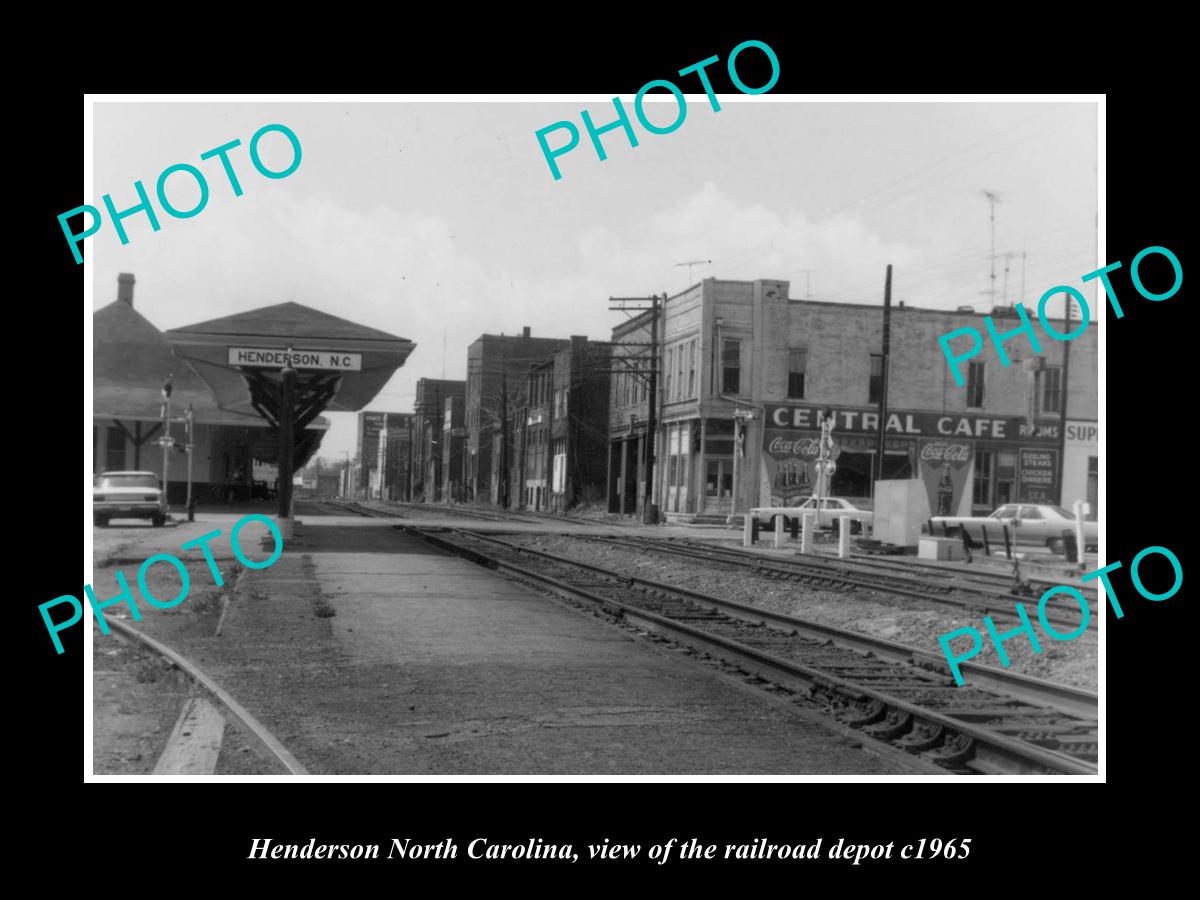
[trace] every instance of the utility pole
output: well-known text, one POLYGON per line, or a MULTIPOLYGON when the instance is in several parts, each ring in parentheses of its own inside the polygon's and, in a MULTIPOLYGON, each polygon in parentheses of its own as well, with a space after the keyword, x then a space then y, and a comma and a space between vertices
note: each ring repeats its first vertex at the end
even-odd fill
MULTIPOLYGON (((1070 348, 1070 341, 1065 341, 1063 345, 1064 349, 1064 359, 1062 373, 1059 448, 1057 471, 1059 493, 1058 491, 1058 506, 1065 506, 1065 490, 1063 480, 1064 471, 1067 416, 1068 388, 1070 348)), ((1071 329, 1072 307, 1072 299, 1070 293, 1064 293, 1065 303, 1065 328, 1064 333, 1070 333, 1071 329)), ((1083 547, 1078 547, 1078 558, 1082 560, 1083 547)))
MULTIPOLYGON (((656 434, 658 423, 658 382, 657 375, 659 366, 658 329, 659 300, 657 295, 652 295, 651 304, 651 370, 649 382, 650 391, 646 443, 645 466, 645 489, 643 505, 643 523, 648 524, 656 524, 655 510, 652 501, 654 496, 653 481, 656 434)), ((664 315, 667 294, 664 290, 663 299, 664 315)))
POLYGON ((171 447, 170 428, 170 399, 172 392, 172 373, 169 372, 161 390, 163 401, 162 409, 163 415, 163 434, 161 438, 161 442, 163 449, 163 494, 164 506, 162 512, 164 518, 169 512, 169 456, 171 447))
POLYGON ((507 481, 508 467, 507 460, 508 448, 507 444, 508 422, 508 402, 507 371, 502 348, 501 392, 500 415, 500 469, 498 474, 499 480, 497 496, 500 507, 508 509, 508 488, 507 481))
MULTIPOLYGON (((653 524, 652 514, 654 457, 658 412, 658 375, 661 364, 658 343, 659 295, 652 295, 646 298, 622 298, 610 297, 609 304, 620 303, 616 306, 610 306, 611 310, 651 312, 650 325, 648 388, 648 409, 643 466, 645 483, 643 502, 643 521, 647 524, 653 524), (647 302, 649 306, 630 306, 626 304, 647 302)), ((662 296, 663 312, 665 316, 665 304, 668 296, 665 291, 662 296)))
MULTIPOLYGON (((878 425, 875 481, 882 480, 886 438, 885 427, 887 412, 887 400, 889 380, 891 296, 892 278, 892 265, 888 263, 886 271, 883 316, 882 358, 881 363, 881 387, 878 411, 878 425)), ((872 497, 874 488, 872 483, 872 497)))
POLYGON ((186 506, 188 522, 194 521, 194 507, 192 491, 192 463, 194 442, 193 438, 194 424, 194 414, 193 405, 189 403, 186 412, 186 440, 187 462, 187 489, 186 506))

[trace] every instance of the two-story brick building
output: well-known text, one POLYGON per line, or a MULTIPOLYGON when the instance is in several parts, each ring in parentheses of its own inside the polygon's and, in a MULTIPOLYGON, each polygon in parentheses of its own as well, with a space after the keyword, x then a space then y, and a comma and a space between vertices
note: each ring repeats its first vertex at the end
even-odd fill
MULTIPOLYGON (((759 505, 790 503, 810 493, 815 482, 819 411, 828 408, 835 417, 835 464, 830 493, 870 504, 873 488, 882 370, 882 312, 881 307, 790 298, 786 281, 763 279, 751 282, 708 279, 666 300, 660 322, 659 422, 654 497, 666 515, 729 515, 759 505)), ((969 514, 989 511, 1008 500, 1058 502, 1061 457, 1064 502, 1097 500, 1097 331, 1094 324, 1071 343, 1066 415, 1063 409, 1063 344, 1041 335, 1041 353, 1034 353, 1025 335, 1006 342, 1012 364, 1004 367, 985 337, 985 350, 965 367, 966 385, 957 387, 937 341, 941 335, 968 324, 983 332, 982 312, 919 309, 898 304, 892 309, 884 477, 925 479, 933 511, 969 514)), ((610 418, 610 510, 632 513, 628 472, 636 466, 638 426, 649 412, 649 399, 634 377, 623 387, 615 374, 610 418)), ((646 314, 614 329, 615 355, 646 340, 650 317, 646 314)), ((991 311, 1001 331, 1021 324, 1009 309, 991 311)))

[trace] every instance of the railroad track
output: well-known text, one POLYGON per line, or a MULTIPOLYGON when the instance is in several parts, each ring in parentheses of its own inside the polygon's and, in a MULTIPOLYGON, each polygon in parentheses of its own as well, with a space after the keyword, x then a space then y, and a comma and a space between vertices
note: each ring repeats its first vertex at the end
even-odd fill
MULTIPOLYGON (((974 570, 968 571, 960 570, 918 561, 911 558, 902 563, 890 561, 886 557, 866 556, 853 556, 848 559, 839 561, 869 571, 893 572, 911 577, 916 574, 935 579, 954 579, 967 582, 977 582, 982 586, 1001 593, 1007 593, 1006 587, 1012 583, 1012 575, 999 572, 974 570)), ((1030 576, 1026 579, 1032 584, 1048 588, 1060 583, 1041 576, 1030 576)), ((1091 600, 1096 600, 1094 588, 1082 587, 1081 592, 1091 600)))
MULTIPOLYGON (((933 584, 886 574, 847 571, 843 560, 835 563, 804 558, 772 558, 729 548, 674 539, 646 538, 629 539, 618 536, 585 535, 583 539, 639 550, 646 550, 743 568, 767 579, 789 581, 820 589, 843 590, 867 589, 892 596, 950 607, 1016 622, 1021 621, 1014 605, 1019 601, 1028 604, 1031 598, 960 584, 933 584)), ((1079 615, 1072 610, 1065 615, 1049 607, 1046 613, 1047 621, 1067 631, 1073 631, 1079 626, 1079 615)), ((1099 618, 1094 603, 1089 602, 1088 630, 1097 631, 1099 618)))
MULTIPOLYGON (((390 501, 399 506, 419 512, 438 514, 454 517, 474 518, 493 522, 517 522, 531 524, 554 524, 559 525, 565 523, 604 527, 616 524, 620 527, 625 527, 618 523, 535 512, 526 510, 507 512, 487 510, 463 506, 449 507, 438 504, 418 504, 390 501)), ((357 502, 324 500, 319 502, 346 510, 361 515, 396 516, 386 510, 363 506, 357 502)))
POLYGON ((396 527, 452 553, 508 573, 577 603, 582 602, 617 619, 670 637, 730 661, 783 688, 819 704, 844 723, 872 737, 915 754, 951 773, 1097 775, 1097 695, 970 662, 960 665, 967 684, 957 688, 940 655, 796 617, 779 614, 514 545, 500 538, 457 528, 396 527))
POLYGON ((141 647, 183 672, 200 692, 214 705, 228 724, 232 725, 267 759, 287 774, 301 776, 309 774, 305 768, 283 745, 280 741, 196 664, 168 646, 148 636, 119 619, 109 617, 107 621, 114 634, 127 642, 141 647))

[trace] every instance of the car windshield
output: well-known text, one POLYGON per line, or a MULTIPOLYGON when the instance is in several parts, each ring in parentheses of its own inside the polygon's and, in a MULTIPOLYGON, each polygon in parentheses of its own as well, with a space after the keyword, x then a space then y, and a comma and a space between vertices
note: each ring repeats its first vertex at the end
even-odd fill
POLYGON ((1075 518, 1074 513, 1058 506, 1051 506, 1050 509, 1051 509, 1060 516, 1064 518, 1073 520, 1075 518))
POLYGON ((130 473, 132 474, 106 474, 99 477, 95 486, 101 489, 132 488, 142 488, 157 489, 158 485, 156 475, 150 474, 130 473))

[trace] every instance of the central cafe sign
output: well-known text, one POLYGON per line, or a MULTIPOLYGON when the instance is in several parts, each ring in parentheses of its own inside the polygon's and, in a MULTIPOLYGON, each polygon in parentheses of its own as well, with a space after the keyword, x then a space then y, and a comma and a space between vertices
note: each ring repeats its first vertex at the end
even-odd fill
MULTIPOLYGON (((928 438, 953 437, 1009 441, 1058 443, 1060 423, 1031 423, 1023 417, 1000 417, 971 414, 901 411, 888 412, 884 429, 886 434, 928 438)), ((819 430, 818 414, 824 407, 805 405, 766 405, 766 429, 819 430)), ((831 408, 834 419, 833 432, 845 434, 878 434, 879 411, 865 408, 831 408)))

